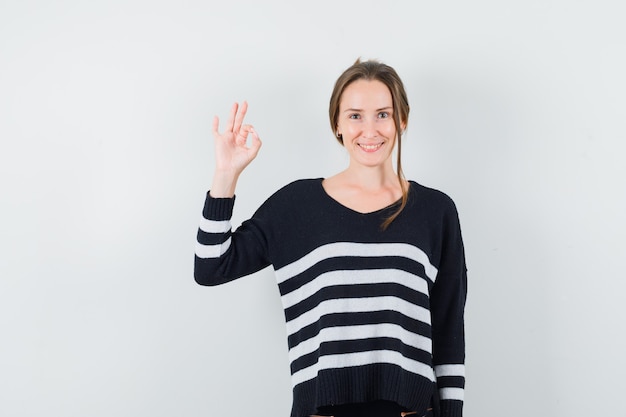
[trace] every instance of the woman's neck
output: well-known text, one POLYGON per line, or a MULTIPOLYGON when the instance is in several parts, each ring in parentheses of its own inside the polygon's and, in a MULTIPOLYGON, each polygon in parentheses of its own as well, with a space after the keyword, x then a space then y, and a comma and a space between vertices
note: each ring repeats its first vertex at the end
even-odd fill
POLYGON ((341 204, 353 210, 363 213, 367 213, 379 210, 388 206, 399 200, 402 196, 402 189, 396 174, 393 170, 383 170, 379 167, 349 167, 348 169, 324 180, 322 184, 327 194, 337 201, 341 204))
POLYGON ((337 175, 345 185, 352 187, 361 189, 363 191, 377 192, 383 189, 400 189, 397 175, 390 163, 384 166, 370 167, 366 167, 361 165, 351 164, 347 169, 337 175))

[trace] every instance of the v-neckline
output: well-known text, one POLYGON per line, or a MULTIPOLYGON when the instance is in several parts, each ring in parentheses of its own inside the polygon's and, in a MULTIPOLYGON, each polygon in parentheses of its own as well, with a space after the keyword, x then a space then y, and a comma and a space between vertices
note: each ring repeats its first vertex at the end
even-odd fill
MULTIPOLYGON (((398 205, 402 200, 401 198, 390 204, 386 206, 372 211, 364 212, 359 211, 344 204, 340 202, 330 195, 326 190, 323 185, 324 178, 318 178, 318 183, 322 193, 326 199, 330 200, 333 204, 341 208, 346 211, 362 216, 366 216, 375 215, 379 213, 387 210, 398 205)), ((409 181, 409 191, 411 187, 411 185, 409 181)))

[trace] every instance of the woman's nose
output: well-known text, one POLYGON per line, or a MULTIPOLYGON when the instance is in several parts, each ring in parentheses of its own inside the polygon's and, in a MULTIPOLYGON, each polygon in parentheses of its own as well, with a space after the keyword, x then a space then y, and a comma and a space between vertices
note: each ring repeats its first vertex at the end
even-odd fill
POLYGON ((367 138, 376 137, 377 135, 377 131, 376 122, 377 121, 369 119, 371 120, 366 120, 364 121, 363 130, 363 135, 367 138))

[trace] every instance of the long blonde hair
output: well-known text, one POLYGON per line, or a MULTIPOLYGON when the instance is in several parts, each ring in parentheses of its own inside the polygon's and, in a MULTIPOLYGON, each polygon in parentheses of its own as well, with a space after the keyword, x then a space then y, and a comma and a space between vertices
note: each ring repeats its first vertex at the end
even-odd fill
POLYGON ((394 221, 406 206, 408 198, 408 186, 402 169, 401 156, 401 139, 403 131, 402 126, 406 127, 410 108, 404 86, 399 76, 393 68, 376 60, 361 61, 359 57, 355 63, 344 71, 336 81, 329 103, 329 115, 331 127, 338 141, 343 145, 343 138, 338 134, 337 129, 339 113, 339 107, 342 95, 347 86, 360 79, 380 81, 387 86, 392 96, 393 108, 393 118, 396 128, 397 158, 397 175, 402 191, 402 198, 398 209, 381 224, 383 231, 394 221))

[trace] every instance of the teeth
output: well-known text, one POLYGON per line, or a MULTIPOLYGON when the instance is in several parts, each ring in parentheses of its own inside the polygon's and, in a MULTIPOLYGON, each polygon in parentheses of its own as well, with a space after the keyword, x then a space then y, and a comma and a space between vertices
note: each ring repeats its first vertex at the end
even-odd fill
POLYGON ((383 144, 381 143, 372 145, 359 144, 360 148, 361 147, 366 150, 374 150, 378 148, 383 144))

